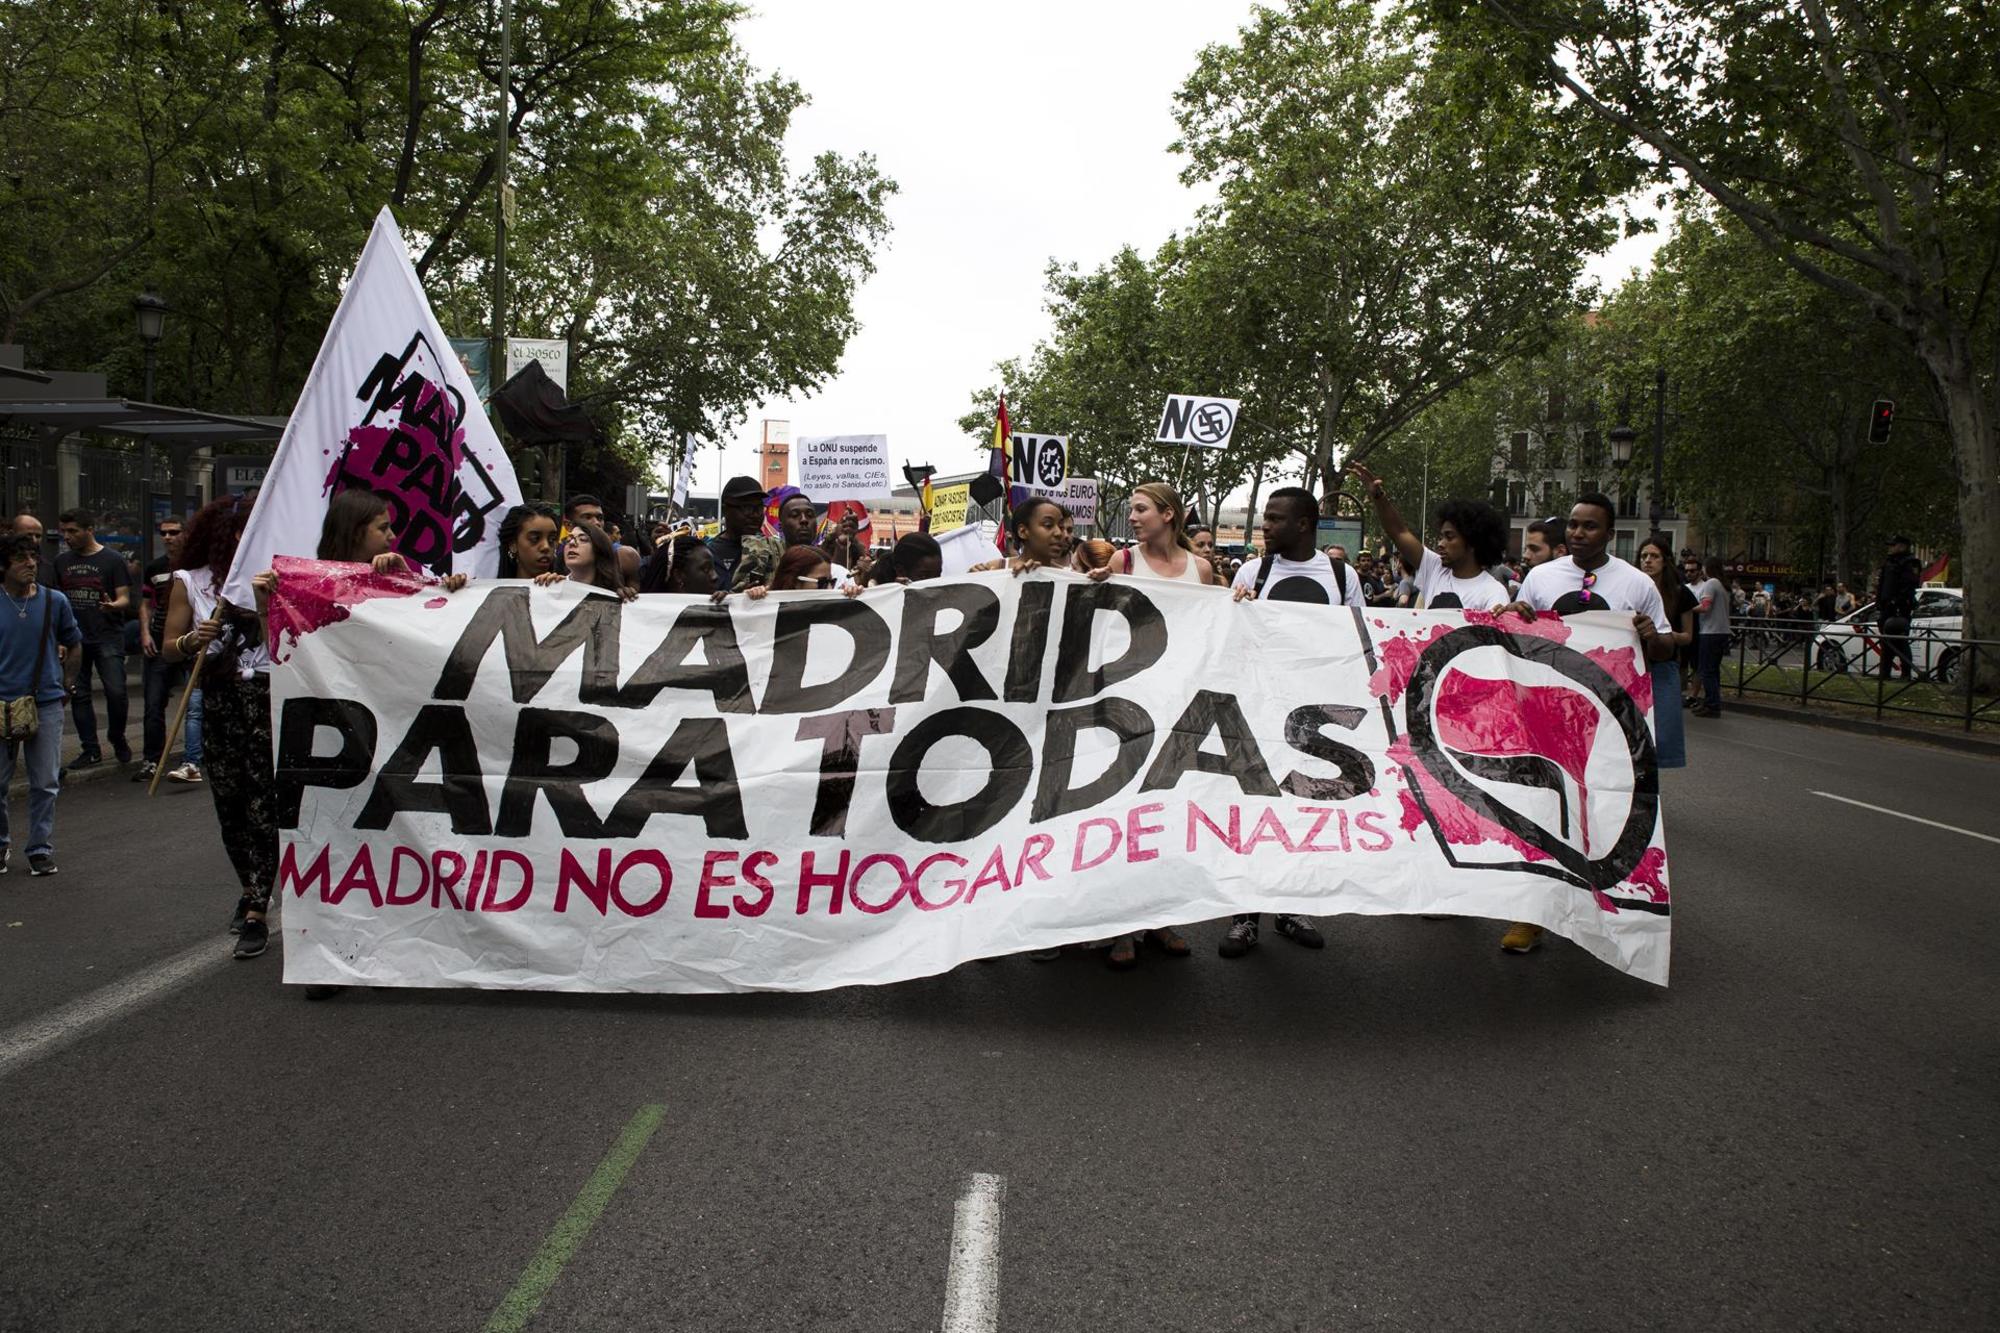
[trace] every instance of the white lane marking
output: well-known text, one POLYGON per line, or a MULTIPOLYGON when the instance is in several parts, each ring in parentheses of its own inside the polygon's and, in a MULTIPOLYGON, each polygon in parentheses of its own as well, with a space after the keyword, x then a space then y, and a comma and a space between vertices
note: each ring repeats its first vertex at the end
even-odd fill
POLYGON ((1811 794, 1872 811, 1993 843, 2000 844, 2000 837, 1981 833, 1922 817, 1852 799, 1832 793, 1814 790, 1811 794))
POLYGON ((207 940, 148 968, 132 974, 0 1034, 0 1078, 5 1078, 22 1066, 65 1045, 92 1030, 154 1000, 207 971, 218 969, 230 962, 230 946, 227 940, 207 940))
POLYGON ((1004 1185, 1002 1176, 973 1172, 956 1207, 941 1333, 992 1333, 997 1329, 1000 1261, 1000 1216, 1004 1185))

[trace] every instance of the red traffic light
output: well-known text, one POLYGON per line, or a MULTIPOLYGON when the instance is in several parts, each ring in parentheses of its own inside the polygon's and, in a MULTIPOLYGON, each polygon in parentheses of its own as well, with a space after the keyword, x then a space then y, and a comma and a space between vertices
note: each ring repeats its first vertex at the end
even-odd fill
POLYGON ((1888 443, 1895 411, 1895 404, 1890 400, 1876 400, 1872 407, 1868 439, 1871 444, 1880 445, 1888 443))

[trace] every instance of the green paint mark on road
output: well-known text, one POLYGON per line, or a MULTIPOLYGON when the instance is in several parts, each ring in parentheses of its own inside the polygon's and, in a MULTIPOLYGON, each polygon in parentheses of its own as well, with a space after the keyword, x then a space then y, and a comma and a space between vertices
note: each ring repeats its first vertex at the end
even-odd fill
POLYGON ((483 1333, 517 1333, 526 1328, 664 1118, 663 1105, 646 1105, 633 1116, 516 1283, 491 1316, 483 1333))

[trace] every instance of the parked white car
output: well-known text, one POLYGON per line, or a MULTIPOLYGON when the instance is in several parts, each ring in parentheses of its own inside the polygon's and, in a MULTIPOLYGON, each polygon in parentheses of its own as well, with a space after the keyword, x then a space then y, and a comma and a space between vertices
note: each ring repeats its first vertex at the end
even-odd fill
MULTIPOLYGON (((1947 684, 1955 679, 1963 649, 1959 646, 1964 637, 1962 588, 1926 587, 1919 590, 1909 634, 1911 655, 1919 671, 1947 684)), ((1821 670, 1867 674, 1877 672, 1881 659, 1881 639, 1873 603, 1821 627, 1813 640, 1812 663, 1821 670)))

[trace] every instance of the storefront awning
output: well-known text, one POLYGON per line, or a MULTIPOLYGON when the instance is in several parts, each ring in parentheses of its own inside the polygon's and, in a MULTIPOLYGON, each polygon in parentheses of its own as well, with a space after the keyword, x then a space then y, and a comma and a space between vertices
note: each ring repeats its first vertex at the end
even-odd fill
POLYGON ((173 445, 197 446, 277 440, 284 430, 284 419, 233 416, 121 399, 0 399, 0 419, 67 432, 94 432, 173 445))

